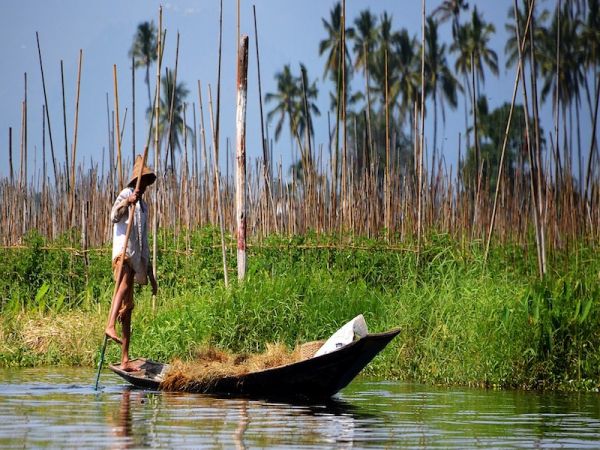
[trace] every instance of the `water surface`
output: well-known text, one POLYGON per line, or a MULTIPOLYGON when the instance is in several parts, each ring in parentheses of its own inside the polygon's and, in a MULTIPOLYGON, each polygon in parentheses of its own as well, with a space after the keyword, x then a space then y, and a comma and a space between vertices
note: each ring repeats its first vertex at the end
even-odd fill
POLYGON ((216 398, 202 395, 165 393, 131 389, 119 378, 107 372, 101 377, 101 388, 97 393, 93 388, 95 374, 92 369, 46 368, 36 369, 0 370, 0 448, 42 447, 131 448, 149 447, 208 448, 433 448, 600 448, 600 398, 598 394, 546 394, 525 392, 443 388, 395 382, 356 380, 330 403, 290 404, 255 400, 216 398))

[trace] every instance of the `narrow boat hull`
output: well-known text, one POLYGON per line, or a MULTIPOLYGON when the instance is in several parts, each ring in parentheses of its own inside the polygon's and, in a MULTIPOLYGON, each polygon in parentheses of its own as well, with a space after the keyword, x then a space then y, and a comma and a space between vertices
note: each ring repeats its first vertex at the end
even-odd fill
MULTIPOLYGON (((327 354, 290 364, 237 376, 219 378, 209 385, 190 385, 186 390, 187 392, 267 398, 329 398, 348 385, 369 362, 398 334, 400 330, 393 330, 388 332, 368 335, 346 346, 327 354)), ((141 371, 137 372, 126 372, 114 365, 108 366, 111 370, 135 386, 150 389, 160 389, 160 381, 170 366, 139 358, 136 362, 141 371)))

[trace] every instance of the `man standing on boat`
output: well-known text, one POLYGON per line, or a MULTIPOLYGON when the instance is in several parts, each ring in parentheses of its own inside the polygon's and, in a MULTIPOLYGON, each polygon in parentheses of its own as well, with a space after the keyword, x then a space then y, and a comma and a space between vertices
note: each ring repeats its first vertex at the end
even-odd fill
POLYGON ((110 218, 113 223, 113 240, 112 265, 115 279, 118 287, 112 302, 105 332, 106 336, 122 345, 121 369, 127 371, 139 370, 130 364, 129 357, 129 345, 131 334, 131 317, 134 306, 133 298, 134 282, 144 285, 150 280, 153 296, 157 291, 157 284, 150 263, 147 227, 148 213, 148 205, 142 198, 147 187, 155 182, 156 176, 148 166, 144 165, 141 172, 140 167, 143 163, 142 157, 137 155, 131 177, 126 187, 120 193, 113 205, 110 218), (130 237, 126 245, 126 251, 119 280, 117 280, 119 264, 125 241, 129 219, 129 210, 132 206, 134 208, 133 221, 130 237), (117 335, 115 327, 117 319, 122 323, 122 339, 117 335), (138 173, 142 173, 139 189, 135 189, 138 173))

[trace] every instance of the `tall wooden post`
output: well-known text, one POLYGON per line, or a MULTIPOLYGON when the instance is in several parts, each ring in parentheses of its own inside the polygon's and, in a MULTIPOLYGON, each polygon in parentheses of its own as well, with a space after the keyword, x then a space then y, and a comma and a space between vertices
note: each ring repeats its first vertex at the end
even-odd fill
POLYGON ((237 232, 237 250, 238 280, 244 280, 246 269, 246 147, 245 143, 246 121, 247 85, 248 59, 248 36, 244 35, 240 38, 238 50, 237 81, 237 106, 236 123, 237 133, 236 146, 237 150, 236 155, 237 168, 236 175, 236 210, 237 232))

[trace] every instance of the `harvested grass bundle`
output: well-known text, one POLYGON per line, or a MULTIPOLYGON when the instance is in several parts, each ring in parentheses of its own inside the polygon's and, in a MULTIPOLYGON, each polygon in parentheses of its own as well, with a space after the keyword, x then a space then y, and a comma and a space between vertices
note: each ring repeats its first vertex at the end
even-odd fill
POLYGON ((194 360, 186 362, 179 360, 175 360, 161 383, 161 389, 174 391, 199 390, 206 390, 217 380, 221 378, 238 376, 253 372, 276 367, 302 360, 299 347, 290 352, 284 344, 267 344, 265 352, 258 354, 235 354, 211 347, 203 347, 198 351, 194 360))

